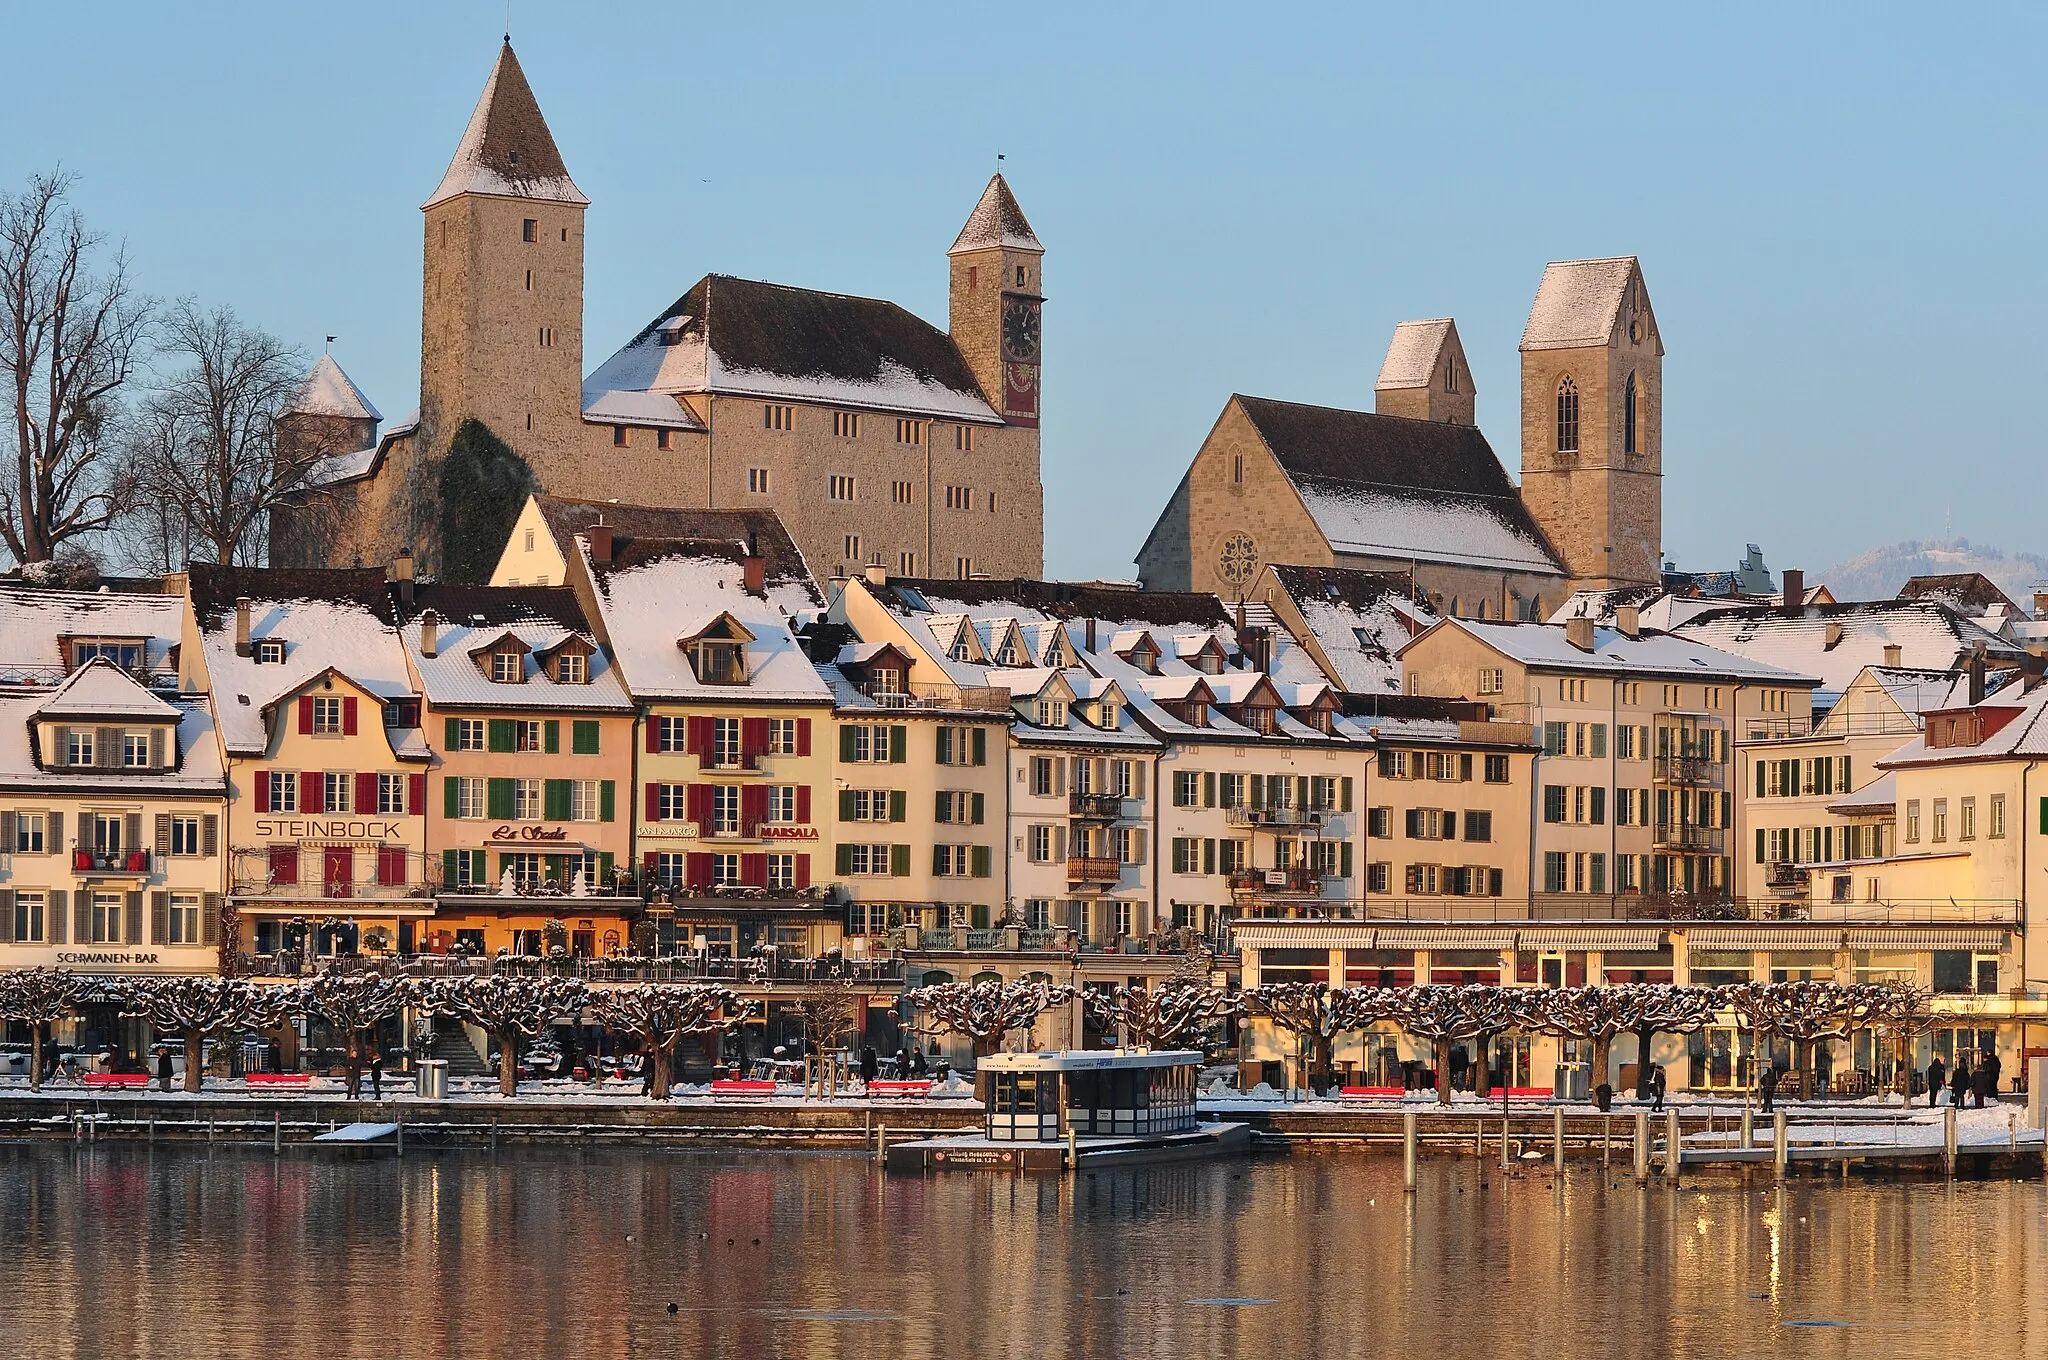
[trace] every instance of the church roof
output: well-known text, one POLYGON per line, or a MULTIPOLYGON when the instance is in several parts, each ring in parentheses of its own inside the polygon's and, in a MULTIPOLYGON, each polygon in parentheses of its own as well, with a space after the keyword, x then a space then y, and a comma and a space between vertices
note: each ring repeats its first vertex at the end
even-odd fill
POLYGON ((1399 322, 1396 327, 1375 386, 1376 390, 1420 388, 1430 386, 1439 359, 1447 341, 1454 343, 1455 325, 1453 319, 1439 319, 1399 322))
POLYGON ((381 421, 381 415, 330 355, 323 354, 286 408, 285 413, 381 421))
POLYGON ((1520 348, 1524 351, 1609 344, 1631 282, 1638 275, 1636 256, 1548 263, 1526 325, 1520 348))
POLYGON ((953 254, 999 247, 1040 253, 1044 251, 1002 174, 998 172, 991 179, 948 253, 953 254))
POLYGON ((556 201, 584 206, 589 202, 573 183, 509 41, 504 44, 444 178, 423 206, 428 208, 464 193, 556 201))
POLYGON ((1476 427, 1240 396, 1233 397, 1287 475, 1334 550, 1340 553, 1548 573, 1561 572, 1556 556, 1482 433, 1476 427))
POLYGON ((874 409, 986 424, 999 423, 951 336, 892 302, 709 274, 589 375, 583 389, 586 413, 626 392, 713 393, 874 409))

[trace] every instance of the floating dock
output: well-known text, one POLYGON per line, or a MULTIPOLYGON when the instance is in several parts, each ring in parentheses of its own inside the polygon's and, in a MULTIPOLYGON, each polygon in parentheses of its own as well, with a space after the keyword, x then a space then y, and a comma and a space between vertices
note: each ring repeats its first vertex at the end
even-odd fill
POLYGON ((995 1171, 1057 1174, 1064 1171, 1110 1169, 1248 1154, 1252 1142, 1249 1128, 1240 1122, 1198 1124, 1192 1131, 1142 1136, 1076 1136, 1071 1142, 993 1141, 982 1135, 918 1139, 892 1144, 887 1147, 886 1166, 891 1173, 921 1174, 938 1171, 995 1171))

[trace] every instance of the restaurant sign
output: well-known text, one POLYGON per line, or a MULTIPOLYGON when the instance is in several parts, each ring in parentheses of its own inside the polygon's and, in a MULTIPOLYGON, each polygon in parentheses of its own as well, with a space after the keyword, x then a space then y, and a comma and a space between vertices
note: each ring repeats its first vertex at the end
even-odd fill
POLYGON ((159 954, 129 951, 59 951, 55 957, 57 965, 67 967, 153 967, 162 965, 163 961, 159 954))
POLYGON ((758 828, 761 839, 803 840, 808 841, 819 839, 819 830, 813 826, 803 826, 772 824, 764 824, 758 828))
POLYGON ((404 824, 398 821, 340 818, 257 818, 256 835, 259 840, 274 842, 301 841, 384 841, 405 839, 404 824))
POLYGON ((524 826, 502 825, 493 829, 489 839, 494 842, 514 842, 537 843, 566 842, 568 838, 567 828, 530 825, 524 826))

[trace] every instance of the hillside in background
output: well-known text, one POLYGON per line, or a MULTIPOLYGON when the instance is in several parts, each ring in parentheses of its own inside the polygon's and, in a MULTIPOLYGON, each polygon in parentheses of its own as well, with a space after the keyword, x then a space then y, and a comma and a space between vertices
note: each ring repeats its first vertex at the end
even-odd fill
POLYGON ((1944 541, 1908 541, 1877 548, 1820 571, 1808 571, 1807 581, 1824 584, 1842 601, 1891 599, 1911 576, 1981 572, 2023 607, 2029 606, 2036 584, 2048 579, 2048 557, 2032 553, 2007 554, 1994 547, 1973 545, 1966 538, 1944 541))

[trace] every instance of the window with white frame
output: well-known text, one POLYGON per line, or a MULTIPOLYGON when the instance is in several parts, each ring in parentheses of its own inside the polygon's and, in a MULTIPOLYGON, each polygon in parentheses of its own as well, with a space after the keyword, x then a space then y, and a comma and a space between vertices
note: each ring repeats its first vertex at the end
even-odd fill
POLYGON ((487 737, 486 720, 462 718, 455 721, 455 749, 461 751, 482 751, 486 749, 487 737))
POLYGON ((794 718, 772 718, 767 720, 768 728, 768 754, 781 755, 794 755, 798 753, 798 720, 794 718))
POLYGON ((170 895, 168 907, 168 943, 174 945, 196 945, 201 943, 201 899, 197 893, 175 893, 170 895))
POLYGON ((92 893, 89 912, 90 944, 118 944, 124 941, 123 931, 125 902, 122 894, 97 892, 92 893))
POLYGON ((570 820, 578 822, 597 822, 600 812, 600 789, 598 780, 585 779, 570 781, 570 820))
POLYGON ((272 771, 270 775, 270 812, 296 812, 299 806, 298 793, 298 771, 272 771))
POLYGON ((462 819, 480 819, 486 817, 486 781, 482 777, 452 777, 451 782, 455 790, 455 817, 462 819))
POLYGON ((794 823, 799 820, 797 790, 795 785, 773 785, 768 787, 766 802, 766 818, 768 822, 781 824, 794 823))
POLYGON ((89 730, 72 729, 66 735, 65 764, 72 766, 92 766, 95 762, 94 733, 89 730))
POLYGON ((127 733, 122 736, 122 763, 125 768, 135 769, 150 767, 150 738, 148 733, 127 733))
POLYGON ((45 943, 47 925, 46 910, 47 896, 41 891, 18 891, 14 894, 13 911, 13 941, 22 944, 45 943))
POLYGON ((737 835, 741 828, 741 790, 738 785, 730 784, 712 785, 710 832, 715 835, 737 835))
POLYGON ((789 853, 775 853, 767 856, 767 886, 770 890, 787 891, 796 889, 796 855, 789 853))
POLYGON ((46 814, 37 812, 24 812, 16 815, 15 843, 10 846, 0 846, 0 848, 12 853, 27 854, 47 854, 47 827, 46 814))
POLYGON ((312 731, 313 735, 336 736, 343 734, 343 699, 339 696, 314 696, 312 702, 312 731))
POLYGON ((174 815, 169 819, 170 841, 170 854, 178 856, 192 856, 202 853, 201 818, 197 815, 174 815))
POLYGON ((321 775, 323 791, 323 809, 328 812, 354 812, 352 799, 353 775, 345 772, 326 772, 321 775))
POLYGON ((512 781, 513 805, 512 817, 516 820, 537 820, 543 817, 543 790, 542 781, 535 779, 518 779, 512 781))
POLYGON ((407 811, 406 775, 394 773, 380 773, 377 777, 377 813, 384 815, 404 815, 407 811))
POLYGON ((890 847, 885 844, 862 844, 856 843, 845 846, 849 874, 864 876, 886 875, 890 873, 890 847))

